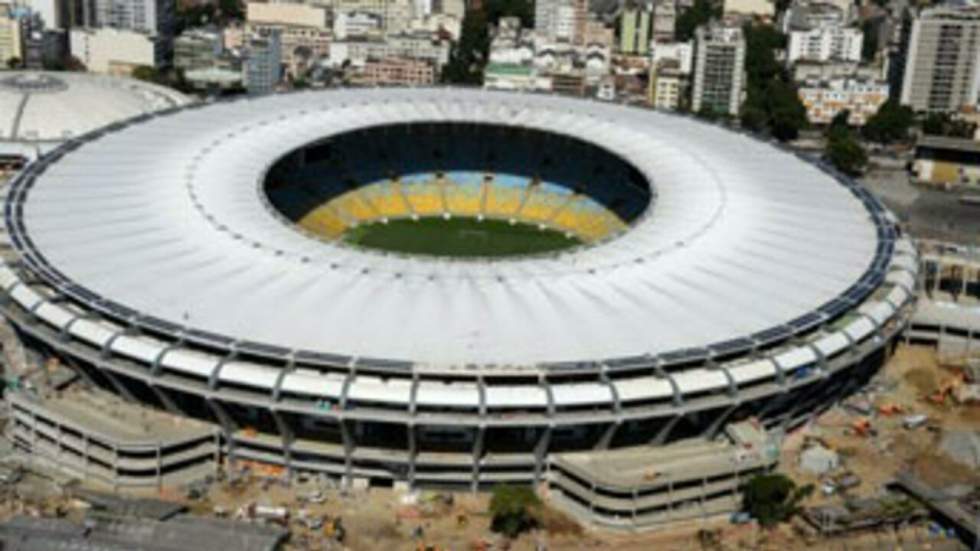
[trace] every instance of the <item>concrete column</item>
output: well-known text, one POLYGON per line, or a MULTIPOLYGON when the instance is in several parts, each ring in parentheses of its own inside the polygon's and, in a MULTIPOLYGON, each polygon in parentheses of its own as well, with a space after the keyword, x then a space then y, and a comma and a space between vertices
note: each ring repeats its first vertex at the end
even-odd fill
POLYGON ((617 420, 616 422, 610 423, 604 431, 603 434, 597 442, 594 447, 595 450, 608 450, 615 435, 621 425, 621 421, 617 420))
POLYGON ((546 427, 534 448, 535 462, 535 470, 534 477, 535 483, 540 483, 546 464, 547 451, 550 445, 551 435, 553 430, 553 426, 546 427))
POLYGON ((83 471, 83 476, 86 480, 88 478, 89 470, 89 440, 87 434, 82 433, 82 437, 83 471))
POLYGON ((165 389, 161 388, 155 384, 149 384, 150 389, 161 403, 167 412, 176 415, 184 415, 184 412, 179 407, 176 402, 165 389))
POLYGON ((218 401, 210 398, 204 400, 207 406, 218 421, 228 449, 227 455, 229 460, 234 461, 235 457, 235 442, 233 437, 236 429, 232 420, 218 401))
POLYGON ((724 410, 720 416, 705 430, 704 435, 707 438, 712 439, 716 437, 718 433, 724 426, 731 415, 737 407, 737 405, 733 404, 724 410))
POLYGON ((651 444, 659 446, 664 444, 667 440, 674 427, 676 426, 684 416, 684 414, 679 414, 671 418, 664 427, 660 430, 651 443, 651 444))
POLYGON ((408 481, 410 488, 414 488, 415 484, 418 450, 416 428, 412 423, 407 428, 409 461, 408 470, 408 481))
POLYGON ((280 413, 273 408, 270 412, 278 430, 281 438, 284 456, 285 470, 286 480, 291 480, 293 472, 292 465, 292 444, 295 439, 294 433, 291 427, 286 422, 280 413))
POLYGON ((355 445, 353 437, 351 433, 351 428, 346 420, 339 420, 345 455, 345 483, 350 487, 352 480, 352 466, 353 454, 355 449, 355 445))
POLYGON ((480 464, 484 451, 484 446, 486 427, 482 425, 476 429, 472 460, 473 461, 472 470, 472 475, 471 490, 474 492, 478 491, 480 474, 480 464))
POLYGON ((115 388, 118 394, 122 396, 126 400, 132 402, 136 402, 138 401, 130 390, 125 385, 115 373, 107 369, 102 369, 101 371, 109 381, 111 385, 115 388))
POLYGON ((157 485, 158 489, 162 489, 162 467, 163 469, 162 460, 162 442, 157 442, 156 447, 156 473, 157 485))

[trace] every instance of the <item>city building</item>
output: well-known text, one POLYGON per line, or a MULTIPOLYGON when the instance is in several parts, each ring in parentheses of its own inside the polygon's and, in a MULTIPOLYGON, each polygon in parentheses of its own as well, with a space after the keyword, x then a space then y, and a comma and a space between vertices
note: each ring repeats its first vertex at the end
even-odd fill
POLYGON ((675 37, 675 29, 677 13, 677 7, 674 0, 656 0, 653 9, 652 34, 653 40, 658 41, 673 41, 675 37))
POLYGON ((380 15, 374 12, 362 11, 350 11, 336 14, 333 19, 333 29, 334 37, 339 40, 355 37, 382 36, 384 29, 384 20, 380 15))
POLYGON ((164 37, 140 32, 105 27, 107 28, 91 28, 71 29, 70 34, 70 52, 91 72, 117 75, 128 75, 137 67, 143 66, 158 67, 166 65, 170 46, 164 37))
POLYGON ((644 55, 648 53, 651 39, 650 35, 652 14, 649 6, 645 4, 635 5, 625 6, 620 17, 620 35, 619 52, 625 54, 644 55))
POLYGON ((805 82, 798 87, 798 96, 806 109, 808 119, 811 124, 828 124, 841 112, 845 110, 849 112, 848 123, 853 126, 863 126, 889 98, 889 84, 882 80, 866 80, 849 77, 842 77, 826 80, 813 80, 805 82))
POLYGON ((369 58, 362 64, 354 68, 349 75, 349 82, 354 85, 363 86, 383 86, 387 85, 402 86, 417 86, 430 85, 436 82, 437 72, 432 62, 428 61, 406 58, 396 58, 374 59, 369 58))
POLYGON ((535 47, 532 38, 521 27, 520 19, 515 17, 503 17, 499 21, 494 31, 489 50, 489 60, 491 64, 503 64, 514 65, 529 64, 534 57, 535 47))
POLYGON ((272 93, 282 80, 281 47, 280 32, 276 30, 268 30, 260 33, 252 33, 247 36, 244 47, 243 84, 249 94, 258 95, 272 93))
POLYGON ((429 33, 406 33, 402 34, 388 35, 383 39, 360 39, 352 38, 342 41, 333 42, 330 47, 329 56, 329 65, 336 67, 340 67, 347 63, 356 66, 363 65, 369 59, 404 58, 423 60, 433 63, 439 70, 448 62, 450 46, 448 40, 439 40, 429 33))
POLYGON ((84 20, 84 26, 99 28, 103 27, 168 36, 172 36, 174 31, 176 12, 176 0, 92 0, 80 3, 86 10, 87 15, 84 20))
POLYGON ((872 65, 866 65, 855 62, 846 62, 840 61, 820 62, 800 60, 792 65, 792 77, 794 81, 799 83, 810 80, 827 80, 848 77, 869 80, 882 79, 884 75, 882 68, 872 65))
POLYGON ((687 42, 656 42, 652 45, 651 56, 651 66, 654 66, 666 60, 675 60, 678 69, 684 74, 689 74, 693 71, 694 53, 694 41, 687 42))
POLYGON ((860 62, 862 54, 863 33, 860 29, 847 27, 845 15, 838 7, 826 4, 807 4, 796 6, 788 12, 787 22, 788 43, 786 61, 789 66, 801 60, 822 62, 835 61, 860 62))
POLYGON ((665 59, 651 65, 649 80, 649 102, 654 108, 666 110, 676 110, 680 109, 685 98, 690 72, 683 72, 677 59, 665 59))
POLYGON ((41 70, 46 69, 62 69, 68 52, 68 32, 62 29, 45 29, 40 23, 39 17, 26 20, 26 25, 22 26, 22 37, 23 67, 27 69, 41 70))
POLYGON ((735 115, 739 112, 745 85, 744 69, 746 45, 741 28, 716 23, 697 28, 695 35, 695 58, 694 77, 691 107, 693 111, 697 112, 708 109, 720 114, 735 115))
POLYGON ((540 0, 535 3, 535 30, 541 37, 550 42, 557 41, 579 44, 583 43, 588 17, 588 0, 540 0))
POLYGON ((23 60, 21 25, 20 21, 14 15, 12 6, 8 4, 0 4, 0 67, 6 67, 8 63, 14 60, 23 60))
POLYGON ((915 158, 912 170, 915 180, 922 183, 950 188, 966 186, 980 187, 980 141, 958 138, 926 135, 921 137, 916 144, 915 158))
POLYGON ((186 71, 206 68, 216 65, 224 49, 224 41, 221 30, 214 28, 199 28, 186 30, 174 39, 174 67, 186 71))
POLYGON ((980 92, 980 7, 968 5, 961 6, 944 6, 924 9, 912 20, 907 38, 902 44, 898 61, 904 60, 904 70, 894 76, 901 77, 900 102, 920 112, 957 111, 964 107, 977 105, 980 92))
POLYGON ((724 0, 723 9, 724 16, 733 15, 754 16, 769 19, 775 16, 775 5, 773 0, 724 0))
MULTIPOLYGON (((343 17, 347 14, 356 13, 365 13, 372 14, 382 21, 382 29, 384 33, 399 34, 409 31, 409 23, 415 16, 417 7, 412 0, 330 0, 322 4, 331 10, 334 18, 343 17)), ((442 2, 432 2, 431 8, 423 8, 422 12, 454 14, 461 20, 464 12, 462 0, 442 0, 442 2)))
POLYGON ((528 92, 533 91, 551 91, 551 80, 546 77, 540 76, 536 68, 525 64, 509 63, 499 63, 491 62, 484 68, 484 80, 483 87, 487 89, 528 92))
POLYGON ((278 36, 281 61, 288 73, 295 76, 303 74, 314 62, 327 56, 333 36, 333 32, 328 10, 322 6, 308 4, 285 2, 249 2, 247 6, 246 21, 246 32, 265 34, 275 32, 278 36))

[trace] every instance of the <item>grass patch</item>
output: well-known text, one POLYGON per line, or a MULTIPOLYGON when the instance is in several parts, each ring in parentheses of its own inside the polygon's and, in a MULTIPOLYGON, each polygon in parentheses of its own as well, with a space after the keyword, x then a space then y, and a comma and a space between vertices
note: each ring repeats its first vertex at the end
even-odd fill
POLYGON ((578 239, 550 229, 541 229, 533 225, 496 220, 479 221, 474 218, 456 218, 446 219, 433 217, 416 220, 407 219, 391 220, 387 224, 378 222, 359 226, 348 230, 342 238, 346 243, 360 247, 398 253, 448 257, 496 257, 554 252, 569 248, 582 243, 578 239))

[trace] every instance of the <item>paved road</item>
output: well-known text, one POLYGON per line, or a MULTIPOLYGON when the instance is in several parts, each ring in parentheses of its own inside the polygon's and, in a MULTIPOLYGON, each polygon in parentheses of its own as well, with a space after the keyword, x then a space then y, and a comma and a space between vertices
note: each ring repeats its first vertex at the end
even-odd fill
POLYGON ((911 184, 908 174, 903 170, 874 170, 862 179, 866 186, 899 216, 914 237, 944 240, 980 245, 980 206, 971 206, 960 203, 958 194, 925 188, 911 184))

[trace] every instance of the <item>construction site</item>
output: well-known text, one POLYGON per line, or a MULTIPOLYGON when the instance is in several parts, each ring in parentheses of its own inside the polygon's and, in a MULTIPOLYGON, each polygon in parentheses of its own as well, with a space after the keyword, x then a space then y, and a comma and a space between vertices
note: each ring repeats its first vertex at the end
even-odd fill
POLYGON ((538 528, 513 540, 492 532, 488 493, 370 487, 316 474, 289 475, 281 466, 246 460, 227 460, 216 450, 215 435, 195 422, 146 411, 89 388, 70 371, 50 361, 7 393, 3 446, 0 452, 0 537, 10 549, 51 549, 55 542, 84 542, 88 549, 188 549, 208 540, 208 549, 231 544, 243 550, 276 549, 650 549, 782 549, 806 547, 816 549, 969 549, 980 505, 980 401, 976 393, 980 366, 975 358, 940 358, 934 346, 901 344, 883 370, 858 392, 786 435, 775 449, 747 424, 740 433, 712 443, 689 442, 651 449, 643 464, 662 467, 635 471, 635 458, 610 456, 597 463, 585 453, 558 456, 537 491, 543 502, 538 528), (750 462, 739 463, 746 478, 756 471, 774 470, 815 488, 800 512, 791 522, 766 530, 738 513, 740 484, 714 480, 725 466, 711 463, 726 446, 764 451, 750 462), (729 506, 699 507, 696 497, 671 520, 648 530, 613 512, 620 506, 633 511, 661 503, 678 503, 689 484, 671 483, 671 500, 653 491, 669 480, 700 479, 697 484, 715 484, 729 506), (80 437, 70 426, 79 420, 76 408, 97 402, 103 434, 80 437), (127 479, 99 473, 149 470, 156 473, 153 484, 119 484, 127 479), (44 441, 48 453, 28 455, 18 451, 20 441, 44 441), (166 475, 170 461, 200 464, 176 478, 166 475), (44 397, 44 416, 23 403, 33 393, 44 397), (615 498, 614 489, 630 488, 633 498, 615 498), (601 483, 585 489, 580 480, 591 475, 601 483), (100 464, 84 466, 83 458, 101 456, 100 464), (71 450, 86 446, 100 453, 78 454, 71 450), (583 508, 603 511, 607 514, 583 514, 583 508))

